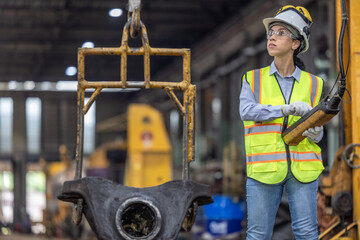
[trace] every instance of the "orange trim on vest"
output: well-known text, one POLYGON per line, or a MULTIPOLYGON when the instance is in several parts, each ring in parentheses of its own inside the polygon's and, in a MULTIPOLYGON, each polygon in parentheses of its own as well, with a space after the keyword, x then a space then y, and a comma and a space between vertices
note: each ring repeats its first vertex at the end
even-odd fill
POLYGON ((283 124, 278 123, 274 123, 262 124, 256 124, 255 122, 255 125, 246 126, 244 127, 245 129, 254 127, 267 126, 277 125, 283 127, 283 124))
POLYGON ((261 102, 262 98, 262 95, 261 97, 262 93, 262 67, 260 70, 260 80, 259 95, 259 103, 262 104, 262 100, 261 102))
POLYGON ((278 162, 288 161, 285 159, 278 159, 280 160, 275 160, 263 161, 249 162, 246 163, 249 164, 263 163, 278 162))
POLYGON ((276 133, 281 134, 281 132, 279 131, 266 131, 268 132, 263 132, 253 133, 245 134, 245 136, 256 135, 261 134, 276 133))
POLYGON ((319 80, 317 76, 315 76, 317 80, 316 94, 315 95, 313 103, 313 106, 314 108, 315 104, 317 98, 319 85, 320 85, 319 82, 319 80))
POLYGON ((319 153, 317 153, 313 151, 302 152, 290 151, 290 153, 301 154, 306 154, 313 153, 319 156, 320 154, 321 156, 321 152, 319 153))
POLYGON ((280 151, 282 152, 277 152, 263 153, 250 154, 246 154, 246 156, 255 156, 266 155, 281 154, 286 153, 286 151, 280 151))
MULTIPOLYGON (((312 87, 312 78, 310 73, 308 73, 310 81, 310 86, 312 87)), ((310 89, 310 93, 309 93, 310 95, 309 100, 310 98, 310 103, 311 101, 311 99, 312 89, 310 89)), ((310 107, 314 107, 314 105, 312 102, 311 104, 313 105, 310 107)))
POLYGON ((302 160, 292 159, 292 161, 297 162, 305 162, 316 161, 323 162, 321 160, 317 159, 312 159, 302 160))
POLYGON ((254 71, 256 70, 253 70, 252 73, 252 84, 251 88, 254 95, 254 71))

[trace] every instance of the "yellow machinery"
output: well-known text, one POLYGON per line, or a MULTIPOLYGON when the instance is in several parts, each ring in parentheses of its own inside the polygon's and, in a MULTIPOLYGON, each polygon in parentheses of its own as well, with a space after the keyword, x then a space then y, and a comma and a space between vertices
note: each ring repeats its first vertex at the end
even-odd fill
MULTIPOLYGON (((349 17, 348 36, 345 33, 344 46, 344 62, 346 67, 349 63, 349 69, 347 73, 347 80, 346 85, 351 95, 351 99, 345 95, 343 107, 344 130, 345 134, 344 139, 345 146, 341 147, 338 152, 329 176, 322 179, 321 184, 323 188, 324 196, 331 197, 333 204, 333 210, 341 217, 335 217, 329 221, 334 223, 330 226, 320 235, 319 239, 324 240, 330 239, 333 240, 360 240, 360 149, 360 130, 359 126, 360 120, 360 27, 360 1, 356 1, 344 0, 347 8, 347 13, 349 17), (334 204, 338 200, 338 204, 334 204), (350 213, 346 213, 349 209, 350 213)), ((340 32, 340 24, 344 16, 341 13, 341 5, 337 0, 337 31, 340 32)), ((330 215, 334 216, 331 211, 330 215)))
POLYGON ((43 213, 43 221, 46 228, 46 235, 50 237, 53 236, 59 236, 63 235, 63 227, 66 221, 67 217, 71 216, 72 207, 70 203, 60 202, 56 199, 59 190, 61 187, 63 182, 72 178, 74 171, 72 171, 71 160, 68 154, 67 149, 65 145, 59 145, 59 153, 60 161, 56 162, 48 163, 45 159, 41 158, 39 161, 42 169, 45 174, 46 178, 46 204, 47 206, 43 213))
POLYGON ((139 105, 131 104, 128 109, 128 155, 126 164, 125 181, 125 186, 140 187, 147 187, 159 185, 171 180, 171 159, 170 155, 171 149, 169 141, 163 121, 160 112, 146 105, 139 105))
MULTIPOLYGON (((96 150, 90 157, 87 169, 107 169, 112 167, 107 158, 107 152, 111 150, 119 150, 126 153, 124 185, 134 187, 144 188, 145 187, 156 186, 171 180, 172 178, 171 148, 166 130, 161 113, 157 110, 150 106, 145 104, 130 104, 126 115, 127 121, 123 121, 121 125, 126 125, 127 134, 127 139, 104 144, 96 150)), ((99 124, 101 131, 110 131, 113 125, 107 120, 99 124)), ((121 117, 113 118, 113 122, 125 118, 121 117)), ((124 167, 123 165, 118 167, 124 167)))

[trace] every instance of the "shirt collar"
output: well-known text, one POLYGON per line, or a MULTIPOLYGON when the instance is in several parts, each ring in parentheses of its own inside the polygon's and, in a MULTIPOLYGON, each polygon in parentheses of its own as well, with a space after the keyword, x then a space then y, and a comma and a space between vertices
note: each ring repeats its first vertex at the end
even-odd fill
MULTIPOLYGON (((301 71, 296 65, 295 67, 295 71, 289 76, 285 76, 287 77, 291 77, 295 78, 298 82, 300 81, 301 71)), ((275 65, 274 61, 273 61, 270 66, 269 76, 275 74, 273 73, 278 73, 276 74, 280 75, 278 72, 278 71, 275 65)))

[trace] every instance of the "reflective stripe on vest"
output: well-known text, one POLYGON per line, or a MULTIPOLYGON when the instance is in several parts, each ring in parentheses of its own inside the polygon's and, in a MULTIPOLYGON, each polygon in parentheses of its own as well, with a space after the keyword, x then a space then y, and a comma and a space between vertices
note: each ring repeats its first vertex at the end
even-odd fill
POLYGON ((253 79, 253 83, 252 87, 255 98, 257 102, 259 102, 261 101, 260 96, 260 89, 262 77, 261 73, 261 69, 257 69, 252 72, 253 79))
MULTIPOLYGON (((264 183, 273 184, 283 181, 287 175, 288 165, 287 159, 291 159, 291 170, 294 176, 301 182, 310 182, 316 179, 323 169, 321 157, 321 150, 316 144, 305 139, 296 146, 289 146, 289 157, 287 154, 285 144, 281 138, 281 134, 283 126, 284 118, 278 118, 271 121, 264 122, 244 121, 246 155, 247 165, 247 175, 252 178, 264 183)), ((274 75, 269 75, 270 67, 249 71, 245 76, 253 92, 256 102, 266 105, 284 105, 285 101, 279 85, 274 75)), ((319 103, 323 86, 323 81, 315 75, 302 71, 299 83, 295 80, 292 92, 290 98, 290 103, 298 101, 302 101, 314 107, 319 103)), ((294 124, 300 117, 296 116, 288 116, 288 126, 294 124)))
POLYGON ((309 73, 308 73, 310 77, 311 81, 311 91, 310 95, 311 101, 311 106, 314 107, 316 106, 315 100, 317 99, 317 95, 319 90, 320 81, 317 76, 313 75, 309 73))

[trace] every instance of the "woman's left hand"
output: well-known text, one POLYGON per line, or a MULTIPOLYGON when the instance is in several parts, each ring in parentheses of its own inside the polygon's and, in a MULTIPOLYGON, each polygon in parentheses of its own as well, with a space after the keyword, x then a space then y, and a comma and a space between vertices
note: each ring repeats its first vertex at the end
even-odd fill
POLYGON ((307 137, 314 142, 316 142, 316 140, 319 136, 320 137, 322 130, 323 132, 323 127, 321 126, 322 127, 315 126, 317 127, 307 129, 302 135, 307 137))

